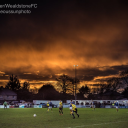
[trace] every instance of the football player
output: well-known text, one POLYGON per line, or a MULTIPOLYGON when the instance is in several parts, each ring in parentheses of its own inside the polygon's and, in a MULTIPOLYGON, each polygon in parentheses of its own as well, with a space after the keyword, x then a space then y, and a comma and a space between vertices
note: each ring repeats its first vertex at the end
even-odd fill
POLYGON ((49 110, 49 102, 47 102, 47 113, 49 110))
POLYGON ((72 103, 72 110, 73 120, 75 118, 74 113, 74 111, 79 118, 79 114, 76 112, 78 111, 75 105, 75 104, 72 103))
POLYGON ((63 115, 63 104, 61 100, 60 99, 59 106, 59 111, 60 115, 63 115))
POLYGON ((72 98, 69 104, 70 115, 72 115, 72 102, 73 104, 72 100, 72 98))

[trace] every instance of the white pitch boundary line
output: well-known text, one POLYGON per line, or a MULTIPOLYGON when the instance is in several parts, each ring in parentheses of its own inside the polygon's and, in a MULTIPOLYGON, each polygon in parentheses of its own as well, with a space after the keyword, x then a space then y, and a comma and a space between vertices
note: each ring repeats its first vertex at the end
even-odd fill
MULTIPOLYGON (((75 126, 73 128, 82 127, 95 125, 102 125, 106 124, 117 123, 126 122, 128 121, 120 121, 116 122, 112 122, 106 123, 95 124, 87 125, 75 126)), ((73 127, 66 127, 68 128, 72 128, 73 127)))

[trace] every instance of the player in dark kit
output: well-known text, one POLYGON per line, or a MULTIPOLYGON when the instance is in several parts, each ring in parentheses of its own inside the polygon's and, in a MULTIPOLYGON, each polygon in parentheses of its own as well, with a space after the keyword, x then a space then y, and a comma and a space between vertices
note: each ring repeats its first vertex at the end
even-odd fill
POLYGON ((119 105, 118 101, 115 102, 116 110, 118 113, 118 109, 119 105))
POLYGON ((69 104, 70 115, 72 115, 72 102, 73 104, 72 100, 72 98, 69 104))
POLYGON ((59 107, 59 111, 60 115, 63 115, 63 104, 61 100, 60 99, 59 107))
POLYGON ((75 105, 75 104, 72 103, 72 110, 73 120, 75 118, 74 113, 74 111, 79 118, 79 114, 77 113, 77 109, 75 105))
POLYGON ((95 109, 94 101, 92 99, 91 106, 92 110, 96 110, 95 109))

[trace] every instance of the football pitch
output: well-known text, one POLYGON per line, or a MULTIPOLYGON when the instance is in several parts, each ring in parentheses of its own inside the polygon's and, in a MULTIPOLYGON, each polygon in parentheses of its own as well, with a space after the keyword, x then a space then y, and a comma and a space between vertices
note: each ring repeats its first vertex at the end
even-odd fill
POLYGON ((128 109, 119 109, 118 113, 117 111, 116 113, 116 109, 112 108, 113 109, 107 108, 96 108, 96 110, 95 111, 90 108, 78 108, 78 114, 80 115, 79 119, 76 114, 75 116, 76 117, 74 120, 71 114, 70 113, 68 108, 64 108, 63 110, 64 114, 63 115, 59 115, 58 108, 53 108, 53 112, 49 111, 50 112, 47 112, 47 108, 13 108, 5 109, 5 111, 2 107, 0 110, 0 128, 128 128, 128 109), (33 117, 34 114, 38 115, 35 117, 33 117))

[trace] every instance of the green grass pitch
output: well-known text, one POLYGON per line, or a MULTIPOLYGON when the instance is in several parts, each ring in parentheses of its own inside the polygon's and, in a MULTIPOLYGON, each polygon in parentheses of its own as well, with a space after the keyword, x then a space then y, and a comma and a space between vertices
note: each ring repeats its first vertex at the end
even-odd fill
POLYGON ((77 118, 73 119, 72 116, 72 114, 71 116, 68 108, 64 108, 63 110, 64 114, 63 115, 59 115, 58 108, 53 108, 53 112, 49 111, 48 113, 46 108, 13 108, 5 109, 5 111, 2 107, 0 110, 0 128, 128 128, 128 109, 119 109, 119 112, 116 112, 116 109, 112 109, 98 108, 94 111, 90 108, 78 108, 78 112, 80 116, 79 119, 76 114, 75 117, 77 118), (33 117, 34 114, 38 115, 35 117, 33 117))

